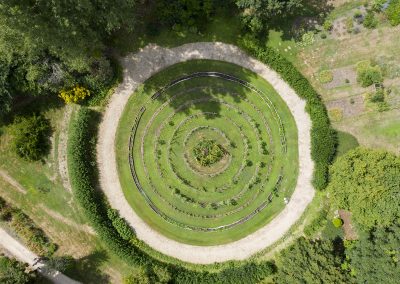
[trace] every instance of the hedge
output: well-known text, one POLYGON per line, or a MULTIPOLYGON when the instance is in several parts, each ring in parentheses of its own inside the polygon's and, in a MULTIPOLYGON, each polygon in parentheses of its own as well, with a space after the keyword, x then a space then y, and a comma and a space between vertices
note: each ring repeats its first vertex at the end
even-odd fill
POLYGON ((314 187, 320 190, 324 189, 327 185, 328 181, 328 168, 332 161, 335 155, 337 143, 337 135, 331 126, 326 109, 319 95, 314 89, 309 82, 295 67, 292 63, 283 57, 271 47, 261 47, 254 38, 248 37, 244 37, 239 43, 241 47, 251 55, 267 65, 277 72, 294 90, 298 96, 306 100, 306 110, 309 114, 312 121, 311 138, 311 156, 315 163, 313 182, 314 187))
POLYGON ((157 265, 165 268, 171 273, 172 279, 170 283, 256 283, 275 272, 275 268, 274 264, 268 261, 259 263, 249 262, 242 264, 231 262, 230 266, 217 272, 211 272, 204 270, 190 270, 180 265, 176 265, 160 262, 142 251, 136 246, 134 241, 129 241, 123 238, 132 237, 136 237, 132 234, 126 235, 125 226, 125 222, 122 222, 116 211, 112 211, 98 187, 98 176, 97 169, 95 165, 95 147, 97 128, 97 124, 99 120, 99 114, 89 108, 83 107, 78 110, 74 119, 71 123, 68 142, 68 167, 74 195, 77 201, 84 211, 88 219, 100 238, 108 246, 109 250, 115 253, 128 264, 153 267, 157 265), (119 224, 117 229, 113 224, 119 224), (121 231, 122 235, 118 234, 118 229, 121 231))

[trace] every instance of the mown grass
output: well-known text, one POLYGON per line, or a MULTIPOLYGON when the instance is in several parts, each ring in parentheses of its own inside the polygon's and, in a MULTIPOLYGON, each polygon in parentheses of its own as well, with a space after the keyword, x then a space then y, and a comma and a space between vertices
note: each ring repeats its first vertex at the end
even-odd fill
MULTIPOLYGON (((132 96, 125 110, 118 127, 116 144, 117 160, 120 177, 120 181, 127 199, 138 215, 154 228, 169 237, 183 242, 200 245, 220 244, 236 240, 254 231, 269 222, 284 206, 283 197, 289 197, 296 183, 297 175, 297 132, 292 115, 284 102, 268 83, 249 71, 228 63, 204 60, 197 60, 175 65, 159 73, 153 77, 136 93, 132 96), (152 211, 134 185, 127 160, 128 154, 128 140, 133 122, 142 104, 160 87, 172 80, 194 71, 218 71, 233 75, 248 81, 255 85, 261 90, 265 92, 278 109, 284 124, 288 141, 289 149, 287 156, 283 161, 287 164, 283 186, 287 191, 278 197, 265 209, 250 221, 228 230, 215 232, 196 232, 184 229, 166 222, 152 211)), ((203 225, 217 225, 214 220, 202 220, 203 225)), ((271 181, 276 181, 279 171, 274 170, 271 174, 271 181)), ((154 157, 145 156, 146 163, 154 163, 154 157)), ((187 221, 189 218, 175 214, 174 217, 187 221)), ((276 159, 280 160, 282 156, 275 149, 276 159)), ((146 115, 151 117, 153 112, 150 108, 146 115)), ((224 218, 224 223, 231 221, 232 217, 224 218)), ((257 141, 252 141, 253 147, 257 147, 257 141)), ((157 204, 167 210, 166 204, 157 204)), ((139 127, 138 132, 139 137, 143 128, 139 127)), ((140 149, 136 148, 135 154, 140 154, 140 149)), ((185 87, 191 89, 190 81, 185 87)), ((172 177, 168 177, 170 183, 174 181, 172 177)), ((138 176, 145 174, 139 170, 138 176)), ((249 208, 241 214, 249 213, 249 208)), ((271 122, 272 128, 277 126, 271 122)), ((154 129, 150 129, 150 133, 154 133, 154 129)), ((146 140, 147 145, 152 142, 146 140)), ((276 135, 277 128, 273 129, 276 135)), ((267 188, 271 189, 271 183, 267 188)), ((150 196, 152 192, 148 189, 150 196)), ((196 94, 191 94, 195 98, 196 94)), ((232 99, 227 96, 227 100, 232 99)), ((266 193, 263 198, 269 194, 266 193)))

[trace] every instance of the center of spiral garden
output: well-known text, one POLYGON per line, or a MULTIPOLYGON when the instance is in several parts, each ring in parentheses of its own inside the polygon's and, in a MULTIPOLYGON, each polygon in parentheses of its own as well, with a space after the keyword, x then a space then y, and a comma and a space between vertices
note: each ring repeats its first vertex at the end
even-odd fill
POLYGON ((197 162, 202 166, 208 166, 208 167, 220 161, 224 156, 228 154, 228 152, 219 144, 214 140, 212 139, 202 139, 193 149, 193 154, 197 162))

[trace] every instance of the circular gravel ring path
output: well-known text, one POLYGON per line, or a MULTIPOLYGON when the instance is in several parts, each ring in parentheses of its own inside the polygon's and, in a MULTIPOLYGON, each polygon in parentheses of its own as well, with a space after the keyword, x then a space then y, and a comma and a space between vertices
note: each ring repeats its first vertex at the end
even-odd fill
POLYGON ((247 55, 236 46, 222 43, 199 42, 199 43, 186 44, 175 48, 163 48, 156 45, 149 45, 135 54, 127 56, 120 61, 123 67, 123 81, 115 91, 109 102, 100 125, 97 149, 97 159, 100 176, 100 185, 112 207, 118 210, 121 216, 126 219, 136 232, 138 238, 144 241, 155 250, 183 261, 200 264, 208 264, 233 260, 243 260, 271 245, 282 237, 299 218, 313 198, 315 193, 311 183, 314 166, 311 156, 311 120, 305 109, 305 101, 299 98, 287 83, 283 81, 277 73, 264 64, 247 55), (223 245, 211 246, 197 246, 180 243, 168 238, 154 230, 139 217, 125 199, 119 180, 117 168, 115 148, 115 138, 118 123, 128 99, 134 92, 139 85, 158 72, 169 66, 192 59, 205 59, 220 60, 239 65, 256 73, 271 84, 288 106, 294 117, 298 131, 299 173, 295 190, 288 204, 272 221, 257 231, 237 241, 223 245))

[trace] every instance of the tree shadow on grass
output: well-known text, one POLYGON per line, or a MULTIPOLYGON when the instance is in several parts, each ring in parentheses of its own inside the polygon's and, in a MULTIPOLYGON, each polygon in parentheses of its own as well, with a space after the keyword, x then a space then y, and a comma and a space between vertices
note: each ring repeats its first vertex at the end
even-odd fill
POLYGON ((84 283, 91 283, 95 284, 102 283, 110 283, 110 277, 103 272, 102 266, 109 258, 106 251, 97 250, 86 256, 76 260, 76 264, 75 265, 74 270, 69 273, 70 277, 78 281, 82 281, 84 283))

